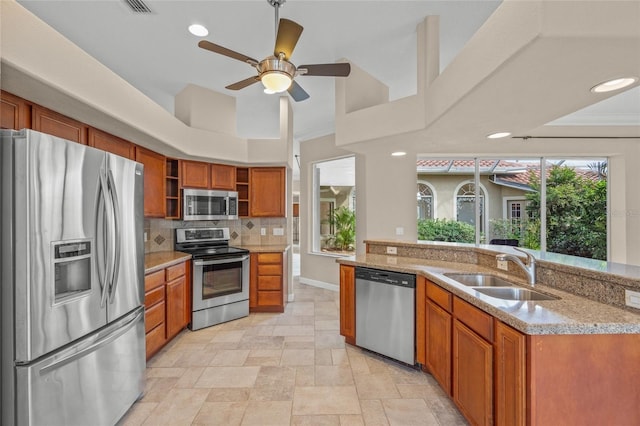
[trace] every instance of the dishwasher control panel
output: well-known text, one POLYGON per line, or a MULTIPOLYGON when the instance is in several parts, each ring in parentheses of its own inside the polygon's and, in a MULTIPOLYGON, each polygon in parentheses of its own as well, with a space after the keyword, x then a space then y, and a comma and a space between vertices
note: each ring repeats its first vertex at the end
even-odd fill
POLYGON ((371 268, 359 267, 355 267, 355 278, 360 279, 404 287, 415 288, 416 279, 415 275, 391 271, 381 270, 371 268))

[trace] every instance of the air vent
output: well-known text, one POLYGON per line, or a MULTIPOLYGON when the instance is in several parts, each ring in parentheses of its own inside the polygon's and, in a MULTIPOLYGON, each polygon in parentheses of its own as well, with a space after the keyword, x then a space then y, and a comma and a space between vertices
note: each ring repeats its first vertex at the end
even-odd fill
POLYGON ((133 11, 133 12, 140 13, 151 13, 151 11, 147 5, 141 0, 124 0, 130 7, 133 11))

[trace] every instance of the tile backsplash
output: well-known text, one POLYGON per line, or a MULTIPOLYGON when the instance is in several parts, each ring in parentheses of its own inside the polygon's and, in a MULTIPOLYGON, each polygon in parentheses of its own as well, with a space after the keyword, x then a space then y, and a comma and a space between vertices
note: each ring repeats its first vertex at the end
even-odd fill
POLYGON ((145 248, 145 253, 174 250, 176 228, 197 227, 228 227, 230 232, 230 245, 258 245, 287 244, 287 237, 286 218, 253 218, 227 221, 223 220, 217 221, 187 221, 156 219, 149 218, 144 220, 144 231, 146 235, 145 248), (277 234, 282 233, 282 235, 273 235, 277 234))

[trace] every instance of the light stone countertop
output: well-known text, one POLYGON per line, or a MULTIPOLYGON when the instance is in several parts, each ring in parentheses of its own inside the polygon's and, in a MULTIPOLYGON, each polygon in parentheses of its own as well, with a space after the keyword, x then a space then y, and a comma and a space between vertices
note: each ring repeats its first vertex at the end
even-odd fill
POLYGON ((559 300, 536 301, 515 301, 503 300, 484 295, 443 275, 448 272, 487 273, 507 279, 522 287, 531 288, 525 281, 483 266, 461 263, 374 254, 366 254, 336 259, 340 264, 389 270, 421 275, 437 284, 459 297, 525 334, 534 335, 565 334, 640 334, 640 315, 616 307, 601 303, 544 285, 536 284, 535 291, 559 297, 559 300))
POLYGON ((177 251, 165 251, 161 252, 145 253, 145 274, 148 274, 191 259, 191 254, 177 251))
POLYGON ((248 250, 252 253, 269 252, 284 252, 289 249, 290 246, 285 244, 272 244, 270 245, 234 245, 234 247, 242 248, 248 250))

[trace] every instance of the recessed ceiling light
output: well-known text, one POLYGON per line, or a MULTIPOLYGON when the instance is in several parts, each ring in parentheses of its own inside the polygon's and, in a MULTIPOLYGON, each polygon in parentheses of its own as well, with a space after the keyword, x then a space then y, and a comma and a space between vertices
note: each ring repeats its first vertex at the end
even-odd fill
POLYGON ((405 156, 406 154, 406 152, 402 151, 397 151, 390 154, 393 156, 399 157, 400 156, 405 156))
POLYGON ((511 135, 511 133, 509 132, 498 132, 491 134, 487 135, 487 138, 492 139, 494 139, 503 138, 511 135))
POLYGON ((635 83, 639 79, 635 77, 625 77, 623 78, 619 78, 603 82, 591 88, 591 92, 598 93, 602 93, 621 89, 629 86, 635 83))
POLYGON ((189 32, 192 34, 196 36, 202 37, 207 36, 209 32, 208 32, 207 28, 202 25, 198 24, 193 24, 188 27, 189 32))

